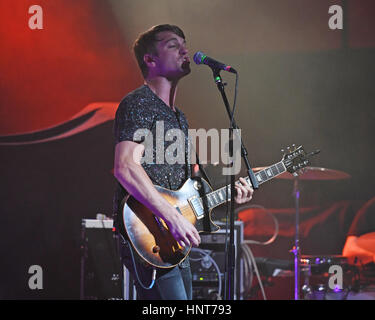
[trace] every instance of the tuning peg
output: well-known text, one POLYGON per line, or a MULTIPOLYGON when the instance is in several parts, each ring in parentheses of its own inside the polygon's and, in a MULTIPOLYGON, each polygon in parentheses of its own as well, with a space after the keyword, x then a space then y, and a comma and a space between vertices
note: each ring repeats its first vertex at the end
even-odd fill
POLYGON ((285 154, 285 149, 282 148, 281 151, 282 154, 285 154))
POLYGON ((292 151, 295 151, 296 149, 296 145, 294 144, 292 144, 292 151))

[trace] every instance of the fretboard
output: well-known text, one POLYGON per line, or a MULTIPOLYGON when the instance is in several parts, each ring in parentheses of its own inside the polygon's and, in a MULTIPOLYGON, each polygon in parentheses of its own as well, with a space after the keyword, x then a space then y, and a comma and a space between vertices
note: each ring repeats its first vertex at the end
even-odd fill
MULTIPOLYGON (((207 203, 208 209, 211 209, 231 200, 231 189, 229 185, 207 194, 203 197, 199 199, 200 204, 203 205, 201 200, 205 200, 207 203)), ((275 164, 260 171, 254 174, 257 180, 259 185, 285 172, 286 168, 282 160, 281 162, 275 164)), ((244 178, 249 184, 250 182, 249 177, 244 178)))

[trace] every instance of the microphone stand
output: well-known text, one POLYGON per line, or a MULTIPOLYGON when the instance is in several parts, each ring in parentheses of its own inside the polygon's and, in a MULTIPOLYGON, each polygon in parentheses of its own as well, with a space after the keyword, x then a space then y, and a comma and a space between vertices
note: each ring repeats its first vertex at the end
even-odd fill
MULTIPOLYGON (((226 283, 224 297, 225 300, 234 300, 234 283, 235 261, 234 227, 234 222, 235 218, 234 214, 235 208, 234 209, 235 201, 235 175, 231 173, 231 193, 230 216, 230 230, 229 249, 227 255, 227 264, 229 267, 229 275, 226 279, 226 283)), ((229 137, 229 152, 230 156, 234 157, 233 148, 233 129, 239 129, 232 115, 227 97, 225 91, 225 86, 220 75, 220 69, 212 69, 215 82, 220 92, 230 120, 229 137)), ((248 153, 242 142, 242 139, 239 135, 238 137, 241 143, 241 155, 246 165, 249 178, 254 190, 259 188, 259 186, 251 167, 247 157, 248 153)), ((234 160, 233 166, 235 162, 234 160)))

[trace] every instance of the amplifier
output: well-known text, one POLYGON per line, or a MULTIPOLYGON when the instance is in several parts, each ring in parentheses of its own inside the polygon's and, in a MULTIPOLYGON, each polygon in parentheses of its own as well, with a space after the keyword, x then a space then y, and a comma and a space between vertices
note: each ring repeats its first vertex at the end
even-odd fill
MULTIPOLYGON (((190 256, 190 260, 193 283, 193 299, 198 300, 215 300, 224 298, 224 290, 225 280, 224 276, 226 257, 226 238, 229 245, 229 234, 224 223, 215 221, 221 228, 218 232, 210 234, 201 234, 201 243, 198 250, 192 249, 190 256)), ((244 286, 243 285, 243 261, 241 258, 241 246, 243 242, 243 221, 236 221, 234 231, 235 255, 234 295, 234 300, 239 300, 243 299, 242 294, 244 286)))
POLYGON ((123 270, 117 248, 116 236, 113 231, 113 220, 109 219, 102 220, 90 219, 83 219, 81 233, 81 272, 80 295, 80 299, 89 300, 115 300, 123 298, 122 288, 123 284, 123 270))

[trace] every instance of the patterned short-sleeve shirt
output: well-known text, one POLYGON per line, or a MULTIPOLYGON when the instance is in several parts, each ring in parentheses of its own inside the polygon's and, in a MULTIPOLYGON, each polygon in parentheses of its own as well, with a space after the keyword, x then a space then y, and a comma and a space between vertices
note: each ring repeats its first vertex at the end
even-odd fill
MULTIPOLYGON (((175 190, 181 187, 186 180, 191 176, 191 169, 189 163, 189 150, 188 123, 184 114, 177 107, 175 112, 160 99, 146 84, 128 94, 120 103, 116 113, 113 130, 116 144, 122 141, 133 141, 139 143, 149 142, 145 146, 149 153, 149 157, 142 164, 142 166, 154 184, 170 189, 175 190), (177 158, 178 150, 171 145, 176 145, 177 138, 170 129, 176 129, 184 134, 182 138, 184 142, 182 159, 172 164, 168 163, 168 155, 177 158), (142 131, 149 134, 139 135, 142 131), (172 151, 172 155, 167 154, 172 151)), ((127 194, 126 190, 117 182, 114 200, 114 211, 116 213, 122 200, 127 194)))

